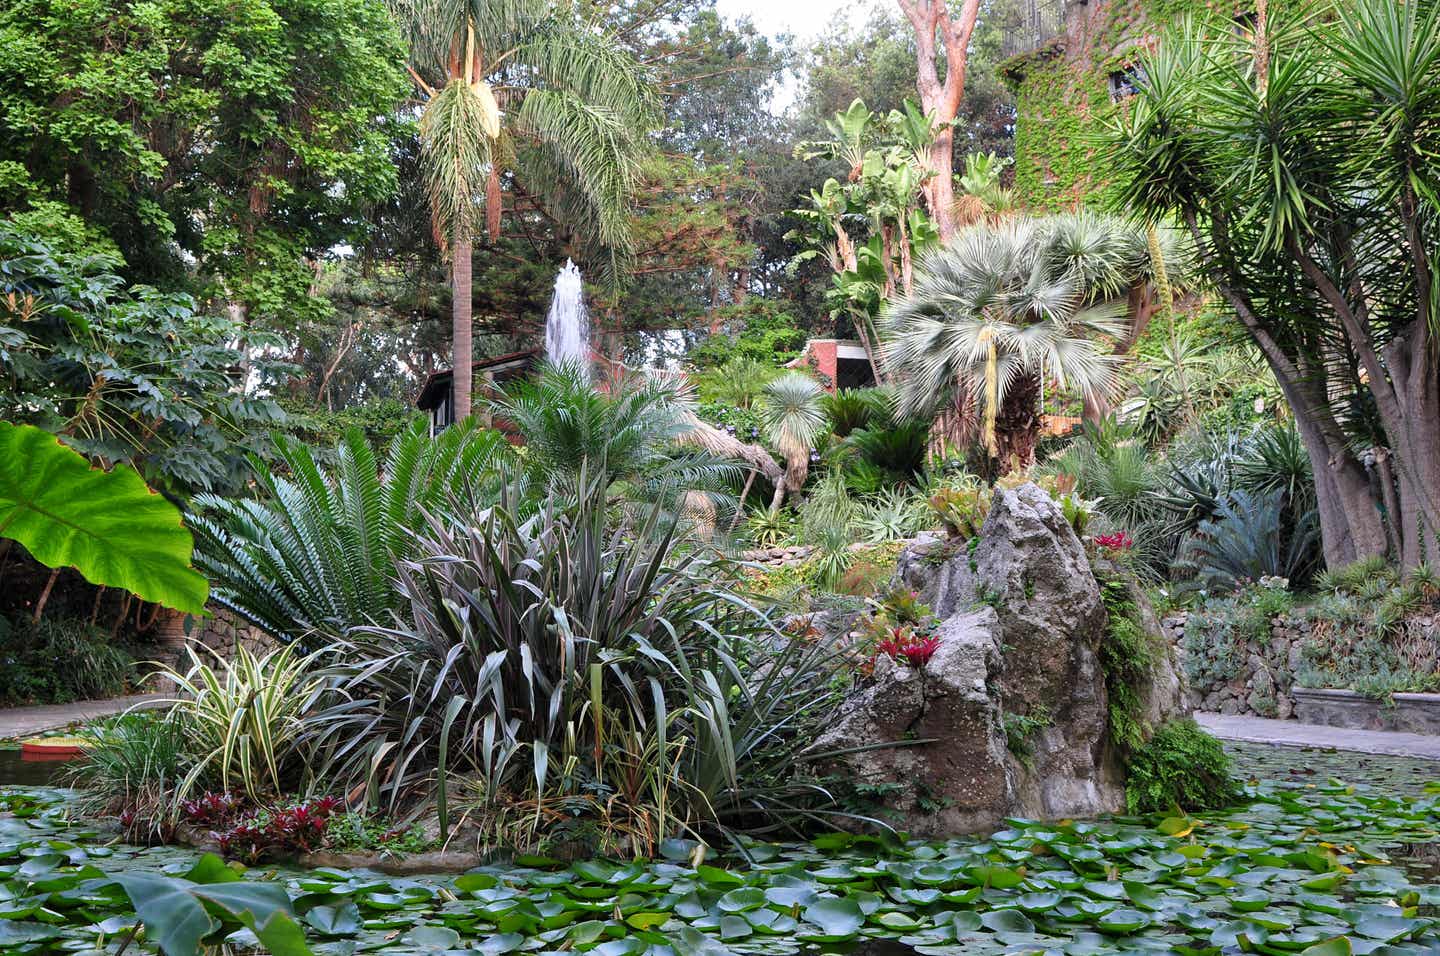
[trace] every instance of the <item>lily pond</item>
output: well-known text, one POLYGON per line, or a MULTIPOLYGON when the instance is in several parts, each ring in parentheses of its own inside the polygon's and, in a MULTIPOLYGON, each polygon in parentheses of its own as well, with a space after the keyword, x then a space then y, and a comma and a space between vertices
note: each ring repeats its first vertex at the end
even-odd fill
POLYGON ((1251 782, 1246 805, 1221 815, 1052 823, 1017 820, 987 838, 929 842, 831 835, 805 843, 749 845, 747 859, 735 852, 697 859, 693 844, 670 842, 655 862, 516 860, 452 877, 396 878, 363 871, 243 868, 191 851, 125 845, 67 812, 67 791, 40 787, 0 790, 0 953, 184 952, 225 925, 216 915, 240 913, 240 927, 223 940, 229 950, 281 953, 594 953, 598 956, 822 953, 891 956, 904 954, 1085 953, 1440 953, 1440 791, 1426 792, 1423 762, 1258 748, 1236 752, 1241 769, 1277 778, 1251 782), (1366 786, 1344 784, 1322 773, 1365 772, 1366 786), (147 932, 136 934, 138 909, 147 932))

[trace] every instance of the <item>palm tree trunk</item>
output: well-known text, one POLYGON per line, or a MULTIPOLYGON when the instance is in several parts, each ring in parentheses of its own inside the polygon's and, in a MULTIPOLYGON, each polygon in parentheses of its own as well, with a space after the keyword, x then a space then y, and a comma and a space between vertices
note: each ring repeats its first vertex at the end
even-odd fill
POLYGON ((1030 371, 1016 378, 1007 389, 997 414, 995 424, 995 443, 1001 476, 1030 467, 1034 462, 1041 424, 1038 407, 1041 380, 1037 373, 1030 371))
POLYGON ((452 279, 452 396, 454 421, 460 422, 471 414, 473 376, 472 311, 472 241, 457 230, 453 244, 452 279))

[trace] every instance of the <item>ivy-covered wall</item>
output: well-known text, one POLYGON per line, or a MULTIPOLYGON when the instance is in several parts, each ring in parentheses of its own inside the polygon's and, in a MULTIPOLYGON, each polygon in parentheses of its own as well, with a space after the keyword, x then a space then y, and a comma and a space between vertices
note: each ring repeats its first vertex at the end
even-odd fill
POLYGON ((1004 68, 1017 93, 1017 123, 1015 137, 1015 193, 1023 208, 1050 212, 1103 201, 1107 160, 1098 137, 1125 102, 1111 100, 1110 75, 1133 64, 1139 53, 1156 45, 1169 26, 1187 14, 1202 15, 1208 11, 1234 17, 1250 8, 1243 0, 1068 0, 1064 34, 1053 42, 1009 62, 1004 68))

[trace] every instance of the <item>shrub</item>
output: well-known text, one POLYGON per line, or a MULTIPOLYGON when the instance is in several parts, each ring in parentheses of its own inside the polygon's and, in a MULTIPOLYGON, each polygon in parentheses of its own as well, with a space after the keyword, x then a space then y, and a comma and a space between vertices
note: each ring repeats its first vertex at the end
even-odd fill
POLYGON ((823 641, 786 640, 762 613, 736 596, 729 567, 675 547, 676 521, 655 504, 645 514, 616 517, 601 481, 586 481, 577 503, 554 500, 530 520, 519 520, 507 499, 468 522, 430 524, 416 555, 397 572, 414 624, 356 629, 336 644, 330 670, 338 701, 306 726, 318 775, 347 791, 365 791, 370 805, 394 814, 434 802, 445 835, 452 801, 463 805, 488 838, 532 845, 554 827, 582 817, 595 823, 601 850, 651 853, 660 839, 686 827, 737 820, 765 824, 802 816, 826 796, 797 775, 804 749, 839 698, 828 685, 833 655, 823 641), (450 783, 461 775, 471 784, 458 795, 450 783))
POLYGON ((1176 810, 1190 812, 1223 808, 1239 799, 1241 791, 1231 775, 1229 758, 1219 741, 1204 731, 1192 719, 1170 721, 1158 728, 1150 739, 1130 754, 1127 767, 1126 796, 1128 810, 1132 813, 1161 813, 1176 810))
POLYGON ((1239 675, 1246 661, 1251 646, 1269 642, 1272 615, 1287 611, 1291 598, 1284 592, 1272 593, 1272 589, 1258 587, 1245 590, 1235 595, 1209 598, 1196 607, 1187 620, 1184 638, 1185 670, 1192 686, 1203 693, 1239 675))
POLYGON ((317 647, 356 624, 385 620, 404 603, 393 582, 394 561, 409 554, 422 515, 466 494, 510 450, 502 436, 467 423, 430 438, 424 421, 415 420, 392 444, 381 462, 358 429, 350 429, 334 451, 335 467, 323 469, 308 446, 278 439, 279 463, 273 467, 256 462, 257 499, 230 499, 204 495, 196 499, 202 513, 188 522, 195 532, 195 565, 212 581, 214 599, 275 636, 317 647))
POLYGON ((1265 578, 1282 578, 1300 584, 1309 579, 1318 561, 1318 522, 1314 511, 1308 511, 1288 526, 1284 519, 1283 497, 1279 489, 1255 494, 1236 490, 1217 503, 1217 518, 1201 522, 1195 536, 1191 539, 1178 566, 1193 574, 1197 586, 1207 590, 1230 592, 1265 578))
POLYGON ((175 805, 171 795, 185 771, 184 740, 180 724, 169 715, 136 710, 92 725, 85 734, 92 739, 83 756, 68 771, 69 781, 81 791, 80 808, 92 814, 118 816, 129 837, 144 842, 165 837, 173 828, 175 805))
POLYGON ((166 667, 164 673, 180 691, 172 712, 183 733, 191 766, 176 791, 176 800, 184 800, 198 783, 216 784, 223 792, 235 789, 256 801, 288 791, 299 762, 299 744, 304 718, 321 693, 323 681, 310 673, 313 657, 301 656, 294 644, 258 657, 246 648, 240 647, 231 662, 209 652, 214 662, 205 662, 192 646, 186 646, 191 665, 185 673, 166 667))
POLYGON ((0 617, 0 702, 15 704, 48 704, 120 696, 133 687, 137 676, 135 662, 128 650, 112 642, 108 633, 78 620, 49 619, 33 622, 28 619, 13 624, 0 617))

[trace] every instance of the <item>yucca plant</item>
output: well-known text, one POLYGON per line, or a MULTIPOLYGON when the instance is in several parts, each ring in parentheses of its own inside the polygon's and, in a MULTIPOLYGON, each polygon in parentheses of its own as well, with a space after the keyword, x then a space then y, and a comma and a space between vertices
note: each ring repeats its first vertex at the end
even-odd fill
POLYGON ((188 521, 195 534, 195 566, 210 579, 213 598, 276 637, 316 647, 358 624, 385 621, 404 604, 393 579, 394 562, 408 555, 424 515, 458 505, 462 510, 492 499, 497 466, 514 455, 501 434, 465 421, 432 438, 425 423, 417 418, 392 443, 383 460, 378 460, 358 429, 349 430, 335 447, 333 468, 322 468, 309 448, 277 435, 278 464, 254 463, 257 493, 253 499, 228 499, 204 494, 196 499, 197 514, 188 521))
POLYGON ((257 801, 295 790, 305 719, 321 698, 326 683, 313 671, 314 655, 302 655, 294 644, 258 656, 242 645, 230 661, 203 648, 203 654, 188 644, 186 650, 190 665, 185 672, 164 666, 159 673, 175 685, 172 714, 182 731, 190 767, 172 795, 178 803, 199 784, 242 793, 257 801))
POLYGON ((798 495, 808 475, 811 452, 825 433, 826 421, 823 405, 824 391, 816 381, 798 372, 790 372, 767 385, 760 406, 760 414, 769 439, 785 459, 786 464, 783 485, 776 490, 771 509, 778 508, 785 495, 798 495))

